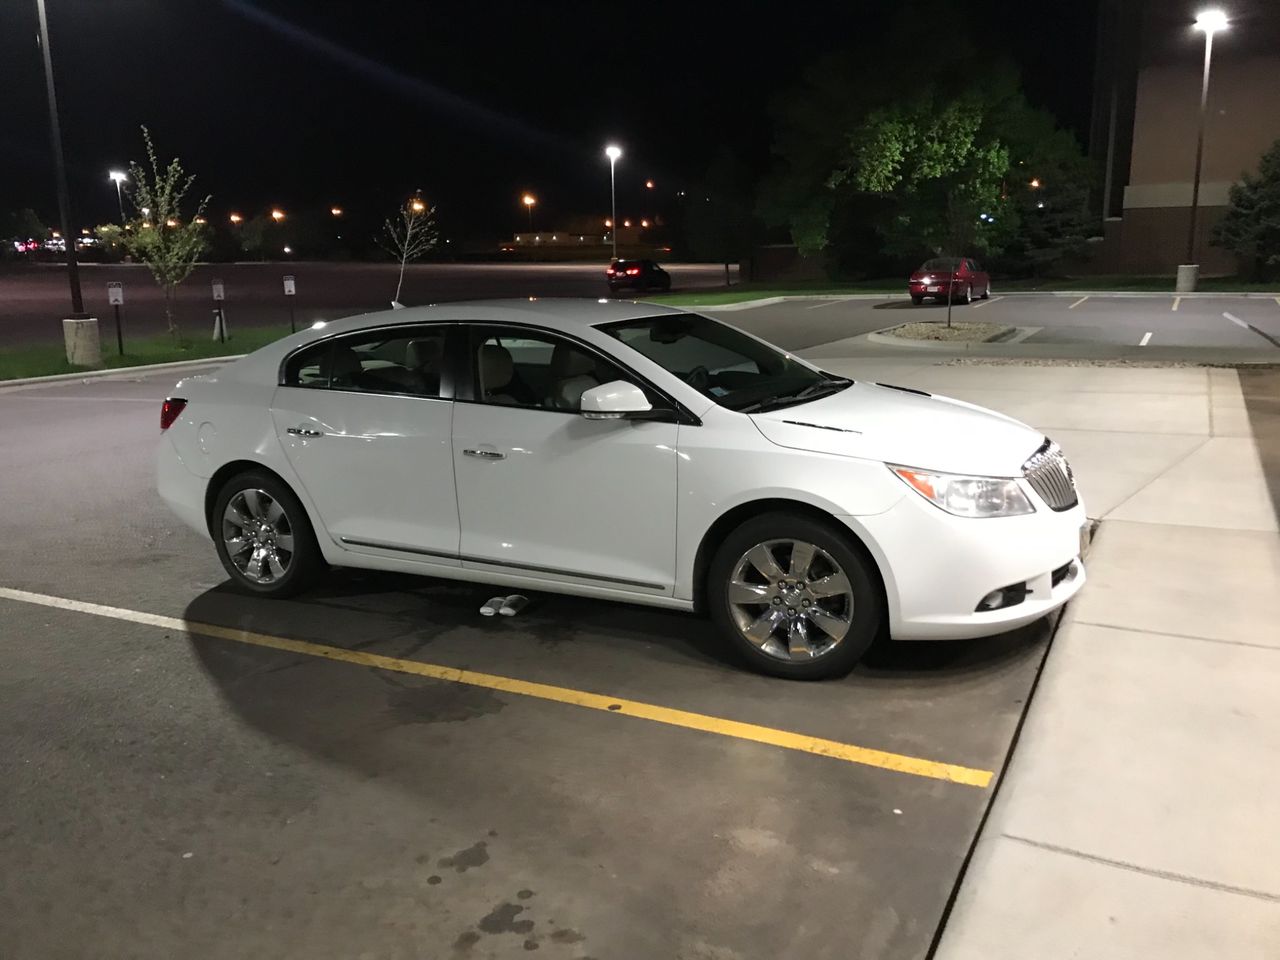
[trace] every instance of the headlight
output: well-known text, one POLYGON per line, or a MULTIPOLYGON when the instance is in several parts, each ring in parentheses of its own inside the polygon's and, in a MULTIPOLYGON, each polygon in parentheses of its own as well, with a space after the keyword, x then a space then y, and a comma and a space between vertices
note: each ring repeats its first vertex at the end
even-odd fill
POLYGON ((956 516, 978 518, 1014 516, 1034 513, 1034 508, 1015 479, 978 477, 929 472, 906 467, 889 465, 890 469, 912 489, 941 509, 956 516))

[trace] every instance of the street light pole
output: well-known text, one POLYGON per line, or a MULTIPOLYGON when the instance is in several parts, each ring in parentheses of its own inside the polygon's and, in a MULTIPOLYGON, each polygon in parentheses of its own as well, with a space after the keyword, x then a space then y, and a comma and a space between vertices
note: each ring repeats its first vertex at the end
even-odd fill
POLYGON ((75 238, 78 234, 72 232, 72 225, 61 134, 50 52, 47 19, 44 0, 36 0, 39 24, 39 43, 42 53, 50 118, 50 137, 55 166, 61 231, 65 241, 65 248, 72 305, 72 320, 85 318, 75 247, 75 238))
POLYGON ((611 215, 612 225, 611 229, 612 247, 612 259, 617 261, 617 240, 616 236, 618 223, 616 211, 616 191, 615 164, 622 154, 621 149, 615 145, 606 146, 605 152, 610 161, 611 191, 611 215))
POLYGON ((115 184, 117 191, 119 209, 121 226, 124 227, 125 223, 125 216, 123 208, 122 193, 122 184, 127 178, 123 171, 113 170, 109 172, 109 177, 115 184))
POLYGON ((1205 46, 1198 126, 1198 135, 1192 195, 1189 218, 1186 264, 1196 263, 1196 230, 1207 113, 1207 100, 1210 80, 1213 38, 1216 31, 1226 28, 1228 21, 1222 10, 1207 10, 1197 16, 1195 28, 1205 33, 1205 46))

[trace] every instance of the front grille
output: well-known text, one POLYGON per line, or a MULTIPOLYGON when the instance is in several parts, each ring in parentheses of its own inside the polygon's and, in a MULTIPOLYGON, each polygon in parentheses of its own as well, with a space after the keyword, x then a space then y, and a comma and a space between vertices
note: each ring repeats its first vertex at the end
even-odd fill
POLYGON ((1078 501, 1073 474, 1067 460, 1057 445, 1046 439, 1044 443, 1023 465, 1023 474, 1034 490, 1053 511, 1065 511, 1077 505, 1078 501))

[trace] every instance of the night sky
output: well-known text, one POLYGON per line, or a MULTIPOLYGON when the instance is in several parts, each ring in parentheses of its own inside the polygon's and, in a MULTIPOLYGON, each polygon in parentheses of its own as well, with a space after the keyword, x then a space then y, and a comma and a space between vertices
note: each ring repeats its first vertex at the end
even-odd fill
MULTIPOLYGON (((619 215, 640 202, 645 178, 655 180, 660 200, 701 175, 720 144, 729 144, 754 170, 768 167, 770 137, 767 106, 818 55, 872 48, 890 20, 913 16, 905 2, 782 3, 432 3, 428 2, 290 3, 261 0, 47 0, 76 225, 113 220, 116 198, 105 172, 142 155, 139 124, 148 124, 163 158, 178 154, 199 178, 200 193, 213 193, 212 216, 235 210, 251 215, 270 205, 388 209, 415 188, 437 205, 443 229, 457 237, 499 236, 523 227, 522 190, 539 196, 538 221, 549 227, 573 214, 606 212, 609 168, 601 147, 613 139, 627 152, 619 164, 619 215)), ((1022 68, 1028 96, 1083 136, 1088 124, 1095 2, 1049 3, 970 0, 954 4, 956 29, 966 26, 995 55, 1010 57, 1022 68)), ((0 211, 31 205, 51 223, 56 217, 42 72, 37 44, 35 0, 4 0, 0 40, 0 211)), ((920 23, 921 43, 944 43, 949 24, 920 23)))

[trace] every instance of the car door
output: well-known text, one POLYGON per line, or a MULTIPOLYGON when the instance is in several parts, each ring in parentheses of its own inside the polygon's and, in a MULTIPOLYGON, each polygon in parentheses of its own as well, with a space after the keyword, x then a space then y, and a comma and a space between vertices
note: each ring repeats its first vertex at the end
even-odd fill
POLYGON ((458 565, 459 530, 451 445, 453 409, 452 388, 442 360, 450 324, 432 324, 367 330, 322 342, 289 357, 271 409, 280 443, 329 536, 347 550, 458 565))
POLYGON ((548 331, 494 325, 473 327, 466 356, 470 380, 467 402, 456 403, 453 434, 463 565, 468 568, 487 569, 648 594, 671 594, 674 585, 676 496, 677 423, 654 420, 587 420, 578 413, 580 393, 600 383, 623 379, 645 386, 593 349, 548 331))

